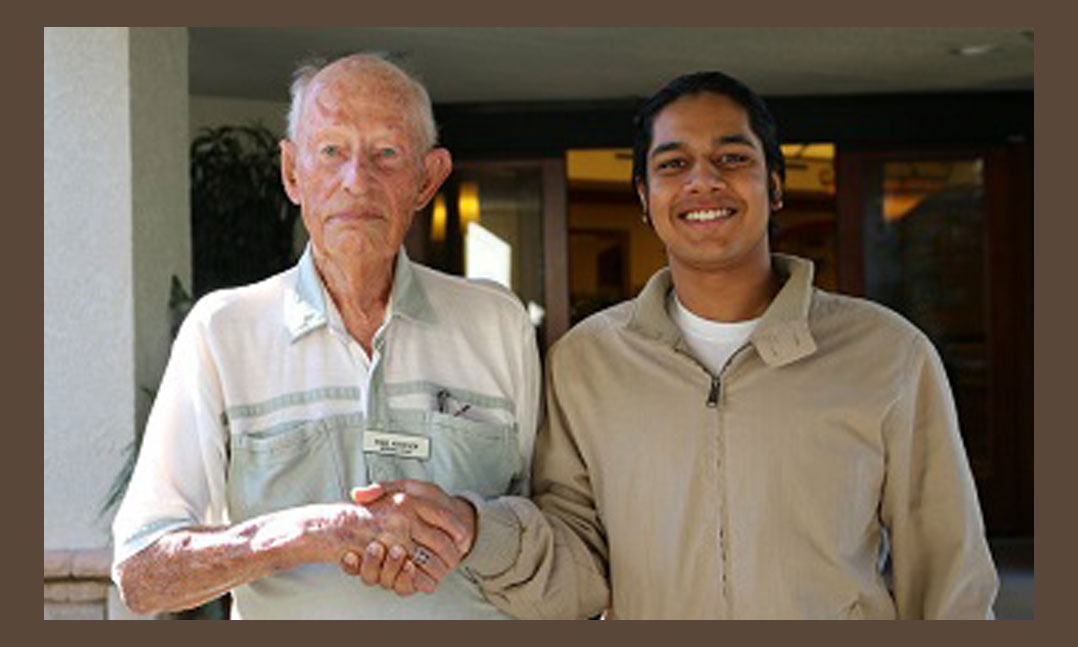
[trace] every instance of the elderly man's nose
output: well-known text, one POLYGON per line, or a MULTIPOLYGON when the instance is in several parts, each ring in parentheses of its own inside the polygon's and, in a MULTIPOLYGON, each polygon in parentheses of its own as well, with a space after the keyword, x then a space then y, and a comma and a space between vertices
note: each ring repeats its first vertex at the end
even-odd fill
POLYGON ((371 170, 367 161, 361 156, 355 156, 344 165, 342 171, 344 174, 343 182, 346 189, 355 192, 360 192, 366 187, 370 180, 370 176, 371 170))

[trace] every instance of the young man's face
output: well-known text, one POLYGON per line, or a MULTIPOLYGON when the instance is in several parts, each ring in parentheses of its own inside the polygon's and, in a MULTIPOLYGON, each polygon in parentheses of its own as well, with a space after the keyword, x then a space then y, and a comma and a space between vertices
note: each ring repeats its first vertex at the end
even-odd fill
POLYGON ((724 271, 750 264, 769 263, 767 232, 770 207, 768 184, 780 185, 777 173, 768 174, 762 143, 751 129, 747 113, 739 104, 725 96, 711 93, 683 96, 663 108, 654 119, 652 140, 647 159, 647 186, 637 182, 637 190, 657 234, 665 245, 671 268, 701 271, 724 271))

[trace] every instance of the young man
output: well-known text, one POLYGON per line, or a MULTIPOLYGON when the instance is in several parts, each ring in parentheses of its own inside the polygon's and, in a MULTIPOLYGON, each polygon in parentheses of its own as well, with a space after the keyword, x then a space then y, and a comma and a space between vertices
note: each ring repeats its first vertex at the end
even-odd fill
MULTIPOLYGON (((634 181, 646 218, 665 245, 670 266, 654 275, 637 298, 592 316, 560 339, 549 355, 547 423, 536 442, 532 501, 511 497, 471 500, 477 511, 478 536, 462 567, 496 605, 519 617, 585 617, 598 613, 625 618, 989 618, 997 583, 950 392, 940 360, 928 339, 899 315, 866 301, 814 290, 810 261, 771 253, 768 237, 769 214, 781 207, 784 166, 773 120, 759 96, 735 79, 712 71, 677 78, 646 102, 635 120, 634 181), (891 560, 892 583, 881 573, 886 556, 891 560)), ((412 483, 388 483, 383 491, 408 490, 412 483)))

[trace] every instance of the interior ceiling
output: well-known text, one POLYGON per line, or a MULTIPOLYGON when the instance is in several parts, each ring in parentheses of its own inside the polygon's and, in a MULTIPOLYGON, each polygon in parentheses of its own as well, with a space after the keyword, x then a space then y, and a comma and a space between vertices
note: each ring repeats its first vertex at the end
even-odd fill
POLYGON ((1014 27, 966 28, 361 28, 190 28, 190 85, 192 94, 285 101, 291 73, 299 60, 312 56, 333 57, 357 51, 382 51, 397 57, 424 80, 435 103, 600 100, 648 96, 677 74, 715 68, 739 78, 765 96, 779 96, 919 92, 941 92, 1033 89, 1034 30, 1014 27), (958 48, 986 46, 992 51, 978 56, 954 55, 958 48))

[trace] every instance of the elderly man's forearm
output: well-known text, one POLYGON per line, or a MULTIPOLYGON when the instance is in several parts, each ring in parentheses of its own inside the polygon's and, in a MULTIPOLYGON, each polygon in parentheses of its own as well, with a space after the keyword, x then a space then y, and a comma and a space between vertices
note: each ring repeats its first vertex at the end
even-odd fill
POLYGON ((118 568, 118 586, 125 603, 136 613, 147 614, 190 609, 211 600, 232 588, 274 572, 274 564, 285 560, 286 547, 280 546, 266 552, 252 548, 251 543, 237 536, 236 528, 192 528, 179 530, 162 537, 155 543, 121 563, 118 568))
POLYGON ((164 536, 150 546, 124 561, 118 568, 118 583, 122 598, 133 611, 143 614, 188 609, 213 599, 231 588, 307 563, 336 563, 349 547, 362 546, 379 535, 379 526, 362 508, 348 504, 307 506, 274 512, 230 527, 201 527, 180 529, 164 536))

